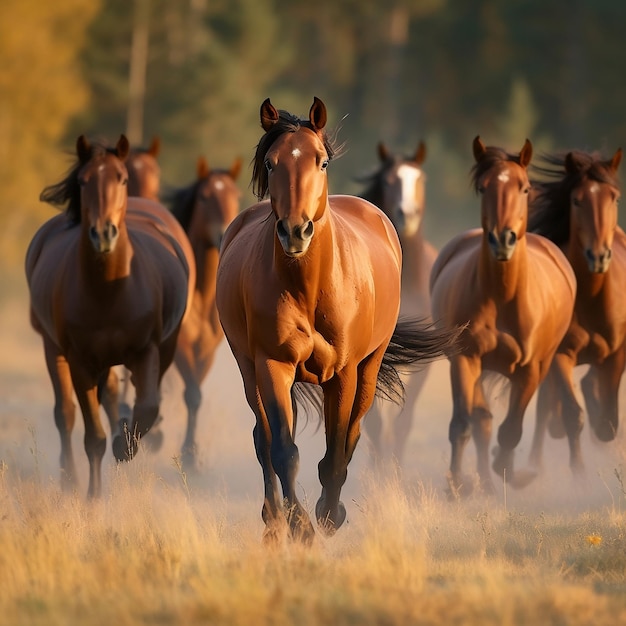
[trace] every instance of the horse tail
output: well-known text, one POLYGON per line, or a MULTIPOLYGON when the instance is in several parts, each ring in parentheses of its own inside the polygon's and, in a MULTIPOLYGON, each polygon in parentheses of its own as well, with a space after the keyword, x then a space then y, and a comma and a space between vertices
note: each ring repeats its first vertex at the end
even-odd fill
POLYGON ((424 318, 403 318, 398 320, 393 334, 382 361, 377 380, 376 389, 376 395, 400 405, 404 403, 405 391, 399 374, 414 372, 435 360, 453 355, 460 350, 459 337, 466 326, 440 329, 424 318))

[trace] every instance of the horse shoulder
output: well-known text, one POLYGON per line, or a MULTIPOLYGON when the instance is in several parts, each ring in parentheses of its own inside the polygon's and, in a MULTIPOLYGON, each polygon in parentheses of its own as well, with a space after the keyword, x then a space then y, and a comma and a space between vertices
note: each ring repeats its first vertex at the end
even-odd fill
POLYGON ((544 271, 550 272, 551 269, 556 269, 557 273, 561 275, 565 281, 572 303, 574 302, 576 291, 576 279, 574 271, 564 253, 558 246, 548 239, 540 235, 532 233, 527 233, 528 246, 530 250, 543 267, 544 271))
POLYGON ((430 276, 430 290, 432 294, 434 286, 442 271, 453 259, 472 251, 472 250, 477 249, 482 233, 481 229, 476 228, 460 233, 447 242, 439 252, 436 257, 433 264, 430 276))

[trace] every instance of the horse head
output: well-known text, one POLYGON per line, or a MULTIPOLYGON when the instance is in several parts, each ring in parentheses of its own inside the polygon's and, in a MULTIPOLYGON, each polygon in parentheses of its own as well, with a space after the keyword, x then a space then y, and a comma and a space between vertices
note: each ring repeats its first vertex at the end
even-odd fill
POLYGON ((591 160, 588 155, 576 152, 569 152, 565 158, 566 175, 574 177, 577 181, 573 186, 570 195, 570 237, 580 245, 590 272, 595 273, 603 273, 608 270, 612 256, 613 241, 618 219, 618 202, 620 195, 616 174, 622 157, 622 150, 618 149, 610 160, 591 160))
POLYGON ((188 234, 191 242, 199 242, 205 248, 215 248, 219 249, 223 235, 227 227, 239 212, 240 192, 236 184, 242 165, 241 159, 235 159, 229 170, 211 170, 205 158, 199 157, 197 163, 197 187, 189 225, 188 234))
POLYGON ((285 253, 290 257, 299 258, 306 253, 313 238, 315 230, 314 223, 323 217, 328 201, 328 184, 326 171, 331 157, 323 131, 327 120, 326 106, 316 97, 309 111, 309 120, 300 120, 283 111, 277 111, 268 98, 263 103, 260 110, 261 124, 266 134, 259 144, 259 148, 267 147, 263 154, 257 156, 257 160, 261 158, 265 171, 266 189, 269 193, 272 209, 276 218, 276 235, 285 253))
POLYGON ((528 138, 518 155, 511 155, 498 148, 487 147, 477 135, 473 143, 473 151, 476 163, 473 170, 475 187, 481 197, 481 220, 483 231, 486 236, 489 249, 497 261, 507 261, 511 259, 518 241, 525 235, 528 216, 528 201, 530 186, 527 169, 532 156, 532 146, 528 138))
POLYGON ((87 229, 89 240, 97 252, 105 254, 114 251, 125 218, 128 194, 128 173, 124 162, 129 152, 129 142, 125 136, 121 135, 114 149, 105 149, 99 146, 92 146, 82 134, 77 141, 76 148, 79 161, 79 167, 77 180, 80 187, 81 211, 81 221, 87 229))
POLYGON ((426 155, 426 146, 421 140, 415 153, 407 158, 401 158, 393 155, 382 141, 378 145, 378 155, 382 165, 378 178, 380 186, 380 207, 393 223, 398 233, 406 237, 410 237, 416 234, 421 226, 425 202, 425 176, 421 167, 426 155))
POLYGON ((154 137, 150 146, 146 149, 135 149, 131 150, 126 162, 129 180, 128 185, 128 195, 142 197, 158 201, 160 190, 160 185, 161 171, 157 159, 160 149, 160 138, 154 137))

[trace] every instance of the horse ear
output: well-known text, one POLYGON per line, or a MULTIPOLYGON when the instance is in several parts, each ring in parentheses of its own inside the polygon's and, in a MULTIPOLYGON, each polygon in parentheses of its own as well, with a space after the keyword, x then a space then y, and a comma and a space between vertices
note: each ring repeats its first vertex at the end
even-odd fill
POLYGON ((530 163, 532 156, 533 149, 530 141, 526 138, 524 145, 520 151, 519 160, 521 167, 526 169, 530 163))
POLYGON ((580 163, 577 157, 574 152, 567 152, 564 163, 566 172, 570 174, 577 174, 580 168, 580 163))
POLYGON ((417 149, 413 159, 416 164, 421 166, 424 161, 426 157, 426 147, 423 141, 420 141, 417 149))
POLYGON ((207 177, 210 171, 207 160, 203 156, 199 156, 197 162, 197 166, 196 171, 197 175, 197 179, 200 180, 207 177))
POLYGON ((160 139, 158 136, 154 136, 152 140, 152 142, 149 149, 148 148, 148 153, 151 154, 154 158, 158 157, 160 150, 161 144, 160 139))
POLYGON ((237 179, 241 171, 242 163, 242 159, 239 157, 234 160, 234 161, 230 169, 229 174, 233 180, 237 179))
POLYGON ((608 164, 610 168, 613 172, 616 172, 621 162, 622 158, 622 149, 620 148, 619 147, 608 164))
POLYGON ((260 115, 261 125, 265 132, 269 131, 278 121, 279 119, 279 114, 275 107, 271 103, 268 97, 262 104, 260 110, 260 115))
POLYGON ((327 120, 327 111, 323 101, 314 96, 314 101, 309 112, 309 119, 313 128, 316 132, 321 130, 325 127, 327 120))
POLYGON ((390 159, 390 153, 387 147, 384 142, 380 141, 378 144, 377 149, 379 158, 381 162, 385 162, 390 159))
POLYGON ((474 157, 477 162, 481 160, 486 152, 486 147, 485 145, 478 134, 473 141, 473 153, 474 157))
POLYGON ((130 150, 130 146, 129 142, 127 138, 124 134, 121 134, 119 139, 116 145, 116 154, 120 160, 125 160, 128 155, 130 150))
POLYGON ((83 163, 89 160, 91 155, 91 146, 87 139, 84 135, 80 135, 77 140, 76 145, 76 151, 80 162, 83 163))

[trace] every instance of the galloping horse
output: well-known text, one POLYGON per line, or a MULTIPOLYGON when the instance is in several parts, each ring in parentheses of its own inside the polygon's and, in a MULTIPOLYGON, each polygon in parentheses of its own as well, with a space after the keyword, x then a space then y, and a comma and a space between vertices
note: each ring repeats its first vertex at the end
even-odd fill
POLYGON ((538 392, 537 423, 530 459, 537 466, 541 465, 542 445, 547 423, 554 436, 567 435, 570 449, 570 464, 575 473, 584 470, 579 437, 583 426, 583 411, 576 398, 573 380, 574 367, 581 364, 590 364, 589 372, 583 377, 581 386, 591 426, 600 441, 614 440, 618 426, 618 392, 626 360, 626 233, 617 225, 620 190, 617 172, 623 153, 619 148, 610 159, 604 160, 598 155, 574 150, 564 155, 547 155, 543 164, 536 169, 545 176, 542 181, 532 182, 537 195, 530 212, 529 228, 551 239, 564 251, 575 272, 577 283, 575 309, 566 335, 558 349, 548 376, 538 392))
POLYGON ((518 156, 494 147, 486 147, 477 136, 473 143, 475 162, 472 172, 475 189, 481 196, 481 228, 459 234, 444 246, 435 263, 431 277, 433 318, 448 325, 469 321, 469 325, 461 337, 462 349, 450 359, 453 411, 449 431, 452 453, 449 479, 452 494, 461 494, 472 488, 461 474, 463 452, 472 432, 477 450, 477 466, 481 487, 486 493, 494 490, 489 467, 489 447, 492 425, 492 416, 483 386, 482 375, 484 370, 494 371, 508 378, 511 384, 507 415, 498 432, 498 447, 493 464, 493 470, 514 487, 523 487, 535 476, 529 472, 514 472, 513 463, 514 450, 521 438, 524 413, 536 389, 545 376, 558 346, 567 331, 573 310, 576 287, 575 276, 566 258, 556 245, 543 237, 527 232, 529 183, 527 168, 532 156, 532 144, 527 140, 518 156))
POLYGON ((175 363, 183 379, 185 387, 184 397, 188 413, 187 429, 182 451, 183 464, 193 469, 196 465, 196 443, 195 438, 198 410, 202 399, 200 386, 212 366, 216 350, 224 335, 219 319, 215 298, 215 288, 220 246, 225 229, 239 212, 240 192, 236 184, 242 165, 240 159, 235 160, 230 169, 210 169, 205 159, 200 157, 197 163, 197 180, 190 185, 173 191, 170 200, 172 212, 179 221, 187 234, 193 249, 197 273, 192 305, 181 328, 175 356, 175 363))
POLYGON ((158 415, 160 399, 159 389, 162 376, 173 359, 180 325, 191 300, 195 272, 192 252, 185 234, 176 220, 165 208, 149 200, 127 197, 128 176, 124 161, 130 151, 127 139, 122 135, 114 148, 91 145, 81 134, 76 143, 77 161, 64 180, 43 190, 41 200, 60 206, 67 204, 65 213, 53 217, 38 230, 28 248, 25 265, 30 294, 30 310, 33 327, 42 335, 46 361, 55 396, 54 417, 61 439, 61 470, 63 487, 72 489, 77 483, 71 440, 75 411, 72 392, 76 393, 85 423, 84 443, 90 467, 88 496, 101 496, 101 465, 106 446, 106 436, 99 417, 98 385, 113 365, 124 364, 131 372, 137 394, 131 424, 111 419, 113 453, 118 460, 128 460, 136 453, 139 439, 148 432, 158 415))
MULTIPOLYGON (((425 207, 425 175, 421 167, 426 155, 425 143, 420 142, 414 155, 407 157, 392 154, 381 141, 378 145, 378 154, 381 165, 374 173, 360 179, 368 185, 360 195, 383 210, 392 222, 398 233, 403 253, 400 314, 429 318, 431 311, 429 276, 438 251, 425 238, 423 232, 423 219, 425 207)), ((401 376, 406 390, 406 399, 402 409, 392 422, 390 430, 383 426, 391 416, 383 415, 383 403, 375 402, 365 419, 364 424, 372 442, 376 459, 384 460, 391 456, 401 462, 411 428, 416 402, 427 378, 428 368, 424 367, 410 375, 401 376)))
POLYGON ((346 511, 339 497, 360 433, 360 420, 371 405, 376 392, 397 394, 399 381, 396 367, 441 355, 455 342, 459 331, 435 331, 417 323, 397 324, 400 299, 401 246, 392 223, 377 207, 357 197, 328 195, 327 167, 334 154, 334 146, 324 131, 328 115, 324 103, 315 97, 306 120, 276 109, 267 98, 260 107, 260 122, 265 133, 259 141, 254 159, 253 188, 260 201, 238 215, 224 235, 217 278, 217 306, 226 337, 240 369, 248 402, 255 415, 254 444, 263 471, 265 494, 262 516, 266 524, 266 539, 276 539, 286 517, 292 536, 308 543, 315 536, 309 515, 297 498, 295 483, 299 460, 295 438, 297 382, 321 386, 327 451, 318 466, 322 492, 315 509, 319 526, 330 535, 344 522, 346 511), (281 480, 285 509, 277 488, 276 475, 281 480))
POLYGON ((147 198, 155 201, 159 201, 161 171, 157 160, 160 150, 160 138, 154 137, 149 147, 145 148, 140 147, 131 149, 126 161, 126 165, 128 172, 128 195, 147 198))

